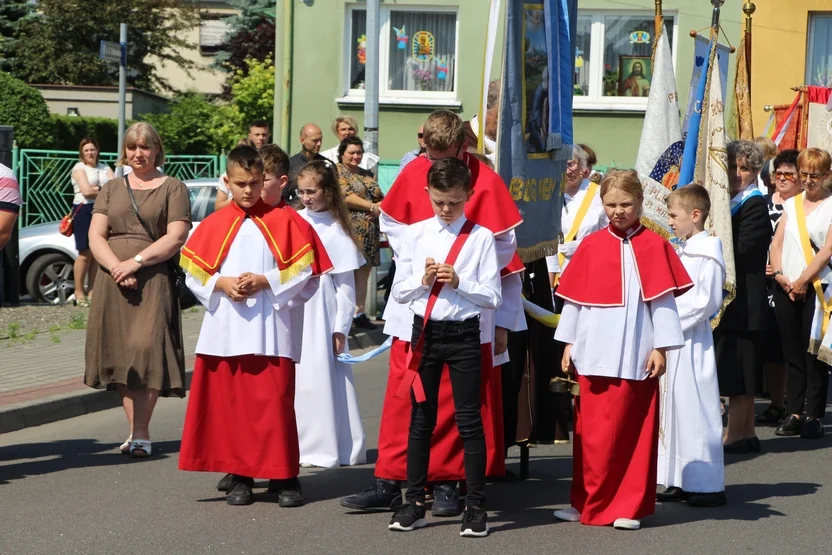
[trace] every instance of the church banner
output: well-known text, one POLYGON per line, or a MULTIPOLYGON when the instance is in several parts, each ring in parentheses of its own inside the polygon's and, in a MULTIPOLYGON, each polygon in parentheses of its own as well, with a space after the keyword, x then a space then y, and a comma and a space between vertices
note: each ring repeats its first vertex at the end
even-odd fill
POLYGON ((572 107, 577 0, 507 0, 506 43, 502 85, 502 97, 498 138, 498 171, 507 184, 525 222, 516 230, 519 253, 524 262, 530 262, 555 253, 559 233, 562 201, 561 187, 566 161, 570 156, 573 142, 572 107))

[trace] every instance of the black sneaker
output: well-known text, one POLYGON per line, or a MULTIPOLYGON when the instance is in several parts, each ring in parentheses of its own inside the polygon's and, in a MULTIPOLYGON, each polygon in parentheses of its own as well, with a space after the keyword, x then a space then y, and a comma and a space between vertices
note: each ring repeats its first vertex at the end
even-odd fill
POLYGON ((432 516, 445 517, 452 517, 459 516, 462 512, 462 507, 458 491, 455 486, 447 484, 441 484, 434 487, 434 500, 431 509, 432 516))
POLYGON ((221 478, 216 487, 217 491, 223 492, 227 492, 231 489, 233 478, 233 474, 227 474, 222 478, 221 478))
POLYGON ((376 325, 368 318, 366 314, 361 314, 361 315, 353 319, 353 326, 360 329, 368 330, 372 330, 376 329, 376 325))
POLYGON ((487 513, 479 508, 475 507, 473 508, 466 508, 463 514, 461 527, 460 536, 465 537, 486 537, 490 531, 487 522, 487 513))
POLYGON ((392 531, 411 531, 425 527, 427 523, 425 517, 426 512, 424 506, 419 506, 414 503, 408 503, 403 505, 396 511, 387 528, 392 531))
POLYGON ((232 478, 232 484, 226 499, 228 505, 237 506, 244 506, 254 503, 254 497, 252 489, 254 484, 253 479, 234 475, 232 478))
POLYGON ((401 486, 397 483, 379 479, 373 479, 369 487, 361 493, 353 495, 343 498, 340 502, 341 506, 352 509, 363 511, 394 511, 402 506, 401 486))
POLYGON ((727 498, 725 492, 707 493, 695 493, 691 495, 687 501, 688 505, 702 507, 713 507, 722 506, 727 504, 727 498))
POLYGON ((810 439, 821 439, 824 435, 824 430, 822 422, 816 418, 807 418, 803 426, 803 428, 800 434, 801 438, 810 439))
POLYGON ((277 480, 269 480, 268 493, 278 493, 278 505, 284 508, 299 507, 304 504, 300 482, 296 477, 291 479, 277 480))
POLYGON ((779 436, 796 436, 801 434, 803 426, 803 422, 800 418, 796 417, 792 414, 785 418, 775 431, 775 434, 779 436))

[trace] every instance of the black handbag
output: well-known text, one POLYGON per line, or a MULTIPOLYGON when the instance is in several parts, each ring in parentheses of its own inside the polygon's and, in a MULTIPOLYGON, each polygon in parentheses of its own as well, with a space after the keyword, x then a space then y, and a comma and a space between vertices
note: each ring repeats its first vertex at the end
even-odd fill
MULTIPOLYGON (((179 258, 179 254, 177 254, 167 261, 169 268, 169 272, 174 282, 174 292, 179 293, 174 295, 175 299, 179 306, 179 310, 185 310, 195 306, 198 301, 186 284, 184 271, 178 263, 179 258)), ((159 239, 152 231, 140 215, 133 191, 130 186, 128 177, 125 175, 124 177, 127 190, 135 213, 139 221, 152 241, 155 242, 159 239)))

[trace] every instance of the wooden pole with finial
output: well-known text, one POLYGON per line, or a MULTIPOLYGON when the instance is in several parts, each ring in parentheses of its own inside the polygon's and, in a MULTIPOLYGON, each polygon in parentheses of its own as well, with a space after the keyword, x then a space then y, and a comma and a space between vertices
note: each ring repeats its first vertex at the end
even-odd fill
POLYGON ((662 29, 663 23, 663 11, 662 0, 655 0, 655 30, 654 41, 656 41, 660 34, 662 29))
POLYGON ((751 82, 752 76, 751 72, 752 64, 752 16, 756 10, 756 6, 752 1, 748 0, 744 4, 742 9, 745 15, 745 51, 748 80, 749 98, 751 94, 751 82))

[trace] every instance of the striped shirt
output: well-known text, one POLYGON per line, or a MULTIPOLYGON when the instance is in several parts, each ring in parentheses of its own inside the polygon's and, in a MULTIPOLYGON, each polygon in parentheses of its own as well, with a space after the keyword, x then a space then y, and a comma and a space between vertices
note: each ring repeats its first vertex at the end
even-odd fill
POLYGON ((10 168, 0 163, 0 211, 18 213, 22 204, 19 186, 10 168))

